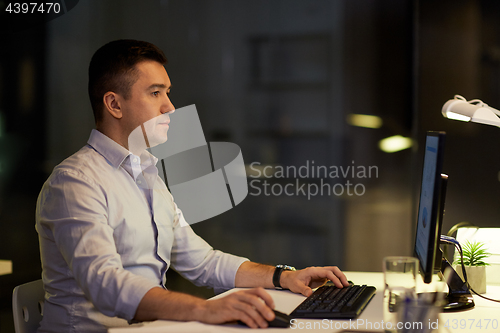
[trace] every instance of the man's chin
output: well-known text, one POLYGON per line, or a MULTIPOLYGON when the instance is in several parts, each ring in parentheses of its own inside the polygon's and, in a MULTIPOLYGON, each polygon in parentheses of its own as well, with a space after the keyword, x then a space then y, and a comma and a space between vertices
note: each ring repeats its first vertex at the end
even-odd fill
POLYGON ((149 147, 154 147, 164 143, 167 141, 167 136, 166 134, 163 136, 156 136, 156 135, 149 140, 149 147))

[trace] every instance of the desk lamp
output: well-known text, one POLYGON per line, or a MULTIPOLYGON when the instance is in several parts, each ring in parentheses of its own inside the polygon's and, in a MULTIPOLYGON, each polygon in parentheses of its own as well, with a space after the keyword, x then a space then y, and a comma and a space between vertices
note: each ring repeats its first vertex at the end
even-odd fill
MULTIPOLYGON (((448 100, 443 106, 442 113, 445 118, 470 122, 468 121, 489 125, 500 127, 500 111, 489 106, 485 103, 478 99, 467 101, 463 96, 455 95, 454 99, 448 100)), ((459 246, 459 243, 455 240, 445 236, 441 236, 441 243, 447 243, 451 241, 451 243, 459 246)), ((479 294, 471 288, 472 291, 478 296, 491 301, 500 302, 500 300, 492 299, 479 294)), ((467 280, 462 258, 462 272, 464 273, 465 281, 467 280)))
POLYGON ((455 95, 453 99, 449 100, 443 105, 442 112, 443 116, 447 118, 464 121, 468 122, 468 121, 490 125, 496 126, 500 127, 500 111, 495 109, 478 99, 467 101, 463 96, 455 95))

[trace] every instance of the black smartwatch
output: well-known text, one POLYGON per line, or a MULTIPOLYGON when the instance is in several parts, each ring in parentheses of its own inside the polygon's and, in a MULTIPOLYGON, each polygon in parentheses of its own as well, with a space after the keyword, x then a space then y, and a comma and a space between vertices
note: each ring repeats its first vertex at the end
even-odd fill
POLYGON ((286 265, 284 265, 278 264, 280 265, 276 265, 275 270, 273 276, 273 283, 276 289, 283 289, 281 285, 280 284, 280 277, 283 271, 285 270, 292 271, 296 271, 296 269, 294 267, 286 265))

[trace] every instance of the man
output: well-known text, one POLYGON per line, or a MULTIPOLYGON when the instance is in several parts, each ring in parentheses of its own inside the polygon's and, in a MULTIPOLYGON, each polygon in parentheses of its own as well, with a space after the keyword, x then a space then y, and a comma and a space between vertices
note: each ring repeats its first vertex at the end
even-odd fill
POLYGON ((171 83, 164 66, 166 59, 161 50, 149 43, 130 40, 119 40, 107 44, 99 49, 92 58, 89 69, 89 94, 96 122, 87 145, 57 166, 42 188, 37 204, 37 216, 36 227, 39 234, 44 285, 46 296, 44 315, 39 332, 103 332, 108 327, 128 325, 127 321, 142 321, 159 319, 192 320, 216 324, 240 319, 252 328, 267 327, 267 321, 274 319, 272 297, 262 288, 273 288, 277 285, 308 296, 314 288, 330 280, 340 287, 348 285, 345 275, 336 267, 313 267, 297 271, 257 264, 240 257, 216 251, 192 231, 161 179, 155 166, 157 160, 135 141, 129 140, 136 129, 151 127, 157 144, 166 140, 170 113, 175 109, 169 98, 171 83), (208 300, 164 289, 165 273, 171 267, 198 285, 204 285, 220 289, 229 289, 235 287, 253 287, 216 300, 208 300))

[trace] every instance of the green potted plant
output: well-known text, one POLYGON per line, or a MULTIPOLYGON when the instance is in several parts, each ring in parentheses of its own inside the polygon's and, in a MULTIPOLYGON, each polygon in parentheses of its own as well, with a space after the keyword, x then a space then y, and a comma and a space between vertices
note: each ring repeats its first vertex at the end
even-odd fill
MULTIPOLYGON (((462 246, 464 263, 468 281, 471 288, 478 293, 481 294, 486 292, 486 266, 490 265, 483 260, 487 259, 491 255, 485 247, 486 245, 482 242, 472 242, 466 241, 466 243, 462 246)), ((463 277, 461 265, 461 259, 459 253, 455 253, 454 263, 455 269, 463 280, 463 277)))

